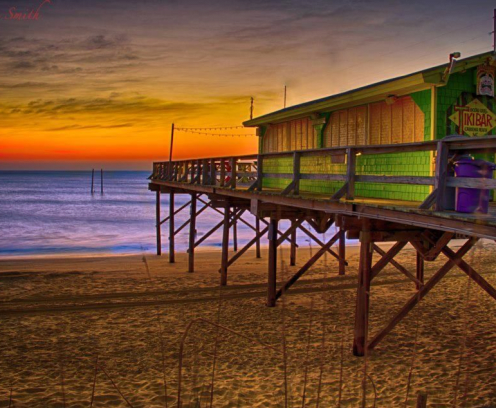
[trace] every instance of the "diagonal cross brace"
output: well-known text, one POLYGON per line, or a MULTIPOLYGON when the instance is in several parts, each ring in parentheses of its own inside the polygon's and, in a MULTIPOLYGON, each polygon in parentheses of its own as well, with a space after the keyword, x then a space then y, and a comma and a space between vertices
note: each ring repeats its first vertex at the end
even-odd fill
POLYGON ((290 278, 276 294, 276 300, 282 296, 305 272, 321 258, 321 257, 339 238, 339 232, 338 232, 311 257, 300 269, 297 273, 290 278))
MULTIPOLYGON (((404 267, 392 258, 389 261, 392 265, 407 277, 418 285, 422 287, 422 283, 411 273, 404 267)), ((377 245, 373 243, 373 249, 383 257, 383 258, 387 256, 387 253, 381 248, 377 245)))
POLYGON ((381 340, 396 327, 396 326, 430 291, 462 258, 475 245, 479 238, 471 237, 456 253, 453 253, 453 259, 449 259, 428 281, 426 284, 413 295, 391 321, 378 333, 374 337, 368 344, 368 349, 370 350, 374 349, 381 340))
MULTIPOLYGON (((325 244, 307 229, 303 226, 298 227, 308 236, 313 240, 319 245, 320 245, 322 248, 325 244)), ((340 256, 333 251, 329 246, 326 250, 331 255, 338 260, 341 260, 340 256)), ((342 260, 346 266, 348 266, 348 262, 344 259, 342 260)))

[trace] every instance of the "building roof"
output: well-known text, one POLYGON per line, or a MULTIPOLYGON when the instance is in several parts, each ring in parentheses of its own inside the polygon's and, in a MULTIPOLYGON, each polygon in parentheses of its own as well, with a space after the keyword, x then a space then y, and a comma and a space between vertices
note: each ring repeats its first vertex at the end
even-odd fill
MULTIPOLYGON (((307 116, 313 113, 329 111, 358 105, 383 100, 390 95, 395 95, 400 96, 431 88, 433 86, 441 86, 446 85, 442 77, 449 63, 447 63, 420 71, 386 80, 341 93, 310 101, 282 109, 244 122, 243 125, 249 127, 265 125, 272 123, 276 123, 307 116)), ((494 55, 492 50, 484 53, 457 60, 452 73, 459 72, 479 65, 494 55)))

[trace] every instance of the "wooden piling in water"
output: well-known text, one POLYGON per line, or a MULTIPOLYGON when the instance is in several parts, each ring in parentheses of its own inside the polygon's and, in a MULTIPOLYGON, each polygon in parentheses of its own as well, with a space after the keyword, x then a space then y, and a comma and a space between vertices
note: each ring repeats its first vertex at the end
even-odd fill
POLYGON ((104 193, 103 177, 103 169, 101 169, 101 195, 105 194, 104 193))
POLYGON ((92 169, 92 173, 91 188, 91 194, 95 193, 94 192, 94 169, 92 169))

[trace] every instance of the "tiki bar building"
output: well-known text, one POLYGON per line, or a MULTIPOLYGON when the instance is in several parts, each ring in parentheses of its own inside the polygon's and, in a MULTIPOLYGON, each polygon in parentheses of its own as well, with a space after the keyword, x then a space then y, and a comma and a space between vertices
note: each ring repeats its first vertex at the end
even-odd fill
POLYGON ((269 240, 267 271, 267 306, 275 306, 278 300, 326 252, 336 259, 336 273, 346 274, 346 237, 360 240, 360 258, 357 285, 353 354, 363 355, 377 345, 449 271, 456 267, 462 270, 496 300, 496 290, 463 259, 480 238, 496 240, 496 209, 488 201, 496 184, 489 165, 478 158, 494 163, 496 148, 496 101, 494 95, 496 57, 493 51, 463 59, 457 53, 451 55, 449 63, 339 94, 290 107, 246 121, 243 125, 257 128, 259 146, 257 154, 232 157, 214 157, 154 163, 149 187, 157 196, 157 253, 161 254, 162 225, 169 224, 169 261, 174 262, 174 238, 179 230, 189 227, 189 270, 194 271, 195 249, 217 230, 222 228, 222 251, 219 262, 221 284, 226 286, 229 267, 252 247, 256 249, 255 256, 260 257, 260 238, 267 235, 269 240), (370 283, 389 263, 411 280, 415 293, 385 326, 375 333, 368 333, 370 283), (295 267, 297 251, 296 233, 306 235, 318 245, 318 251, 299 268, 295 267), (290 279, 283 283, 277 279, 277 248, 284 243, 290 245, 290 279), (208 207, 219 213, 220 223, 196 239, 196 219, 208 207), (231 232, 235 236, 237 223, 243 223, 253 230, 253 239, 242 248, 229 252, 229 239, 231 232), (410 271, 393 259, 409 243, 416 251, 416 270, 410 271), (445 264, 428 279, 424 279, 424 263, 436 260, 440 255, 446 258, 445 264), (176 229, 175 214, 189 207, 191 219, 176 229), (176 210, 175 194, 188 194, 192 199, 176 210), (161 194, 169 194, 169 207, 165 219, 161 211, 161 194), (335 234, 324 242, 311 232, 324 233, 332 227, 335 234), (280 232, 279 220, 291 220, 290 228, 280 232), (463 240, 458 250, 449 248, 453 239, 463 240), (254 225, 242 217, 248 211, 255 216, 254 225), (378 242, 389 242, 393 245, 387 251, 378 246, 378 242), (463 173, 460 166, 466 162, 471 171, 463 173))

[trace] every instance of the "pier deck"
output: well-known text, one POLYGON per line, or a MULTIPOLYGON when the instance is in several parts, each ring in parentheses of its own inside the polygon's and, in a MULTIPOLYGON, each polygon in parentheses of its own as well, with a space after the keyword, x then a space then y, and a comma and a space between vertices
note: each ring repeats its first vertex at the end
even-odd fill
POLYGON ((454 161, 463 154, 494 154, 496 150, 496 136, 472 138, 447 138, 442 140, 398 145, 357 146, 274 153, 235 157, 212 158, 154 163, 149 188, 157 193, 157 253, 161 255, 161 225, 169 221, 169 260, 174 263, 174 238, 178 231, 189 225, 189 270, 194 272, 194 249, 219 228, 223 229, 221 271, 221 285, 227 284, 227 272, 229 267, 252 246, 256 245, 258 257, 261 236, 268 234, 269 244, 267 306, 275 306, 277 300, 325 253, 329 253, 339 262, 339 274, 345 274, 346 258, 345 237, 359 239, 361 244, 355 322, 354 354, 360 356, 375 347, 454 266, 459 267, 491 296, 496 300, 496 290, 463 259, 480 238, 496 240, 496 206, 491 204, 489 214, 464 214, 453 211, 455 187, 496 189, 496 179, 456 178, 452 171, 454 161), (390 263, 413 282, 417 291, 392 320, 370 340, 368 334, 368 313, 371 281, 390 263), (410 154, 417 152, 428 152, 432 159, 432 173, 428 176, 408 173, 407 168, 404 175, 367 174, 357 166, 357 157, 364 155, 410 154), (291 244, 291 265, 295 264, 297 246, 296 231, 303 232, 321 248, 280 288, 276 288, 277 262, 277 249, 285 240, 291 244), (397 185, 420 186, 425 195, 424 201, 416 201, 358 196, 356 191, 371 183, 378 185, 397 185), (207 208, 214 208, 224 219, 196 241, 196 218, 207 208), (393 259, 408 243, 416 249, 417 266, 414 272, 409 271, 393 259), (236 226, 240 221, 254 230, 254 239, 238 251, 236 240, 236 226), (441 253, 447 258, 446 263, 428 281, 424 281, 424 263, 436 260, 441 253), (174 216, 188 205, 191 206, 191 218, 177 230, 174 224, 174 216), (340 164, 343 171, 331 174, 323 164, 308 170, 311 161, 340 164), (168 218, 161 219, 160 198, 161 193, 170 194, 168 218), (174 204, 174 194, 189 194, 192 200, 176 211, 174 204), (333 224, 339 231, 326 242, 322 242, 311 230, 321 233, 326 232, 333 224), (448 245, 455 238, 467 240, 456 254, 448 245), (229 235, 232 228, 235 242, 235 253, 229 260, 229 235), (284 219, 291 220, 291 227, 285 232, 279 231, 278 222, 284 219), (254 227, 241 217, 247 210, 255 216, 256 223, 254 227), (274 158, 286 160, 286 164, 278 168, 267 166, 274 158), (376 242, 396 242, 386 253, 376 242), (374 251, 382 257, 372 265, 374 251), (312 183, 320 183, 320 192, 315 192, 312 183), (322 186, 329 187, 329 193, 322 192, 322 186), (197 202, 205 206, 197 211, 197 202), (337 252, 332 248, 336 244, 337 252))

